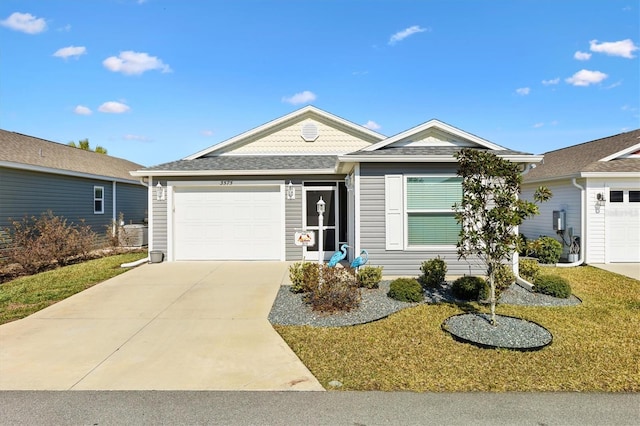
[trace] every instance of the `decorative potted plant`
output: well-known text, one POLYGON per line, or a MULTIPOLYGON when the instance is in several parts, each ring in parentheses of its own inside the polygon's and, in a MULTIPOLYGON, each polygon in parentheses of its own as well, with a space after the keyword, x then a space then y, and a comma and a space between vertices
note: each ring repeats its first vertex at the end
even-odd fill
POLYGON ((571 243, 569 247, 568 262, 571 263, 577 262, 579 259, 580 247, 579 238, 578 236, 574 236, 571 243))

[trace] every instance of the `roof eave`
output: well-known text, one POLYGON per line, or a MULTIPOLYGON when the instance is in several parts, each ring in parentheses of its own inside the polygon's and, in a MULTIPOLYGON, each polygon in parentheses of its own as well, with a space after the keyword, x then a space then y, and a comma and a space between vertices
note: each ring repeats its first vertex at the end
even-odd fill
MULTIPOLYGON (((445 162, 457 162, 456 158, 450 155, 443 156, 433 155, 363 155, 347 155, 345 156, 339 156, 338 159, 341 162, 445 162)), ((498 155, 499 157, 513 162, 522 163, 539 163, 543 160, 543 156, 539 155, 498 155)))
POLYGON ((4 167, 9 168, 36 172, 66 176, 97 180, 112 182, 142 185, 139 181, 117 177, 100 175, 86 173, 60 169, 46 167, 14 162, 0 161, 0 167, 4 167))
POLYGON ((610 171, 612 172, 581 172, 579 177, 586 178, 617 178, 640 177, 640 171, 636 171, 620 172, 610 171))
POLYGON ((140 170, 131 172, 132 176, 140 177, 153 176, 168 176, 179 177, 202 176, 247 176, 292 175, 313 175, 336 174, 336 167, 329 169, 281 169, 259 170, 195 170, 191 171, 177 170, 140 170))

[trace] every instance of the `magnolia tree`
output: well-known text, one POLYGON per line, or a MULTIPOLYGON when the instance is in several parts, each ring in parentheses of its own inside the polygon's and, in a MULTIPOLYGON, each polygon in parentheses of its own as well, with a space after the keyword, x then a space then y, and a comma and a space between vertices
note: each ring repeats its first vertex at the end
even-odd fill
POLYGON ((458 175, 462 177, 463 196, 461 202, 455 205, 456 219, 461 226, 460 238, 457 245, 458 257, 466 259, 473 256, 485 265, 490 288, 491 324, 496 325, 495 314, 496 295, 495 272, 500 265, 511 258, 517 249, 518 242, 517 227, 527 218, 539 213, 537 204, 551 198, 551 193, 547 188, 539 187, 534 194, 534 202, 518 199, 522 179, 518 165, 488 152, 470 149, 464 149, 455 155, 459 163, 458 175))

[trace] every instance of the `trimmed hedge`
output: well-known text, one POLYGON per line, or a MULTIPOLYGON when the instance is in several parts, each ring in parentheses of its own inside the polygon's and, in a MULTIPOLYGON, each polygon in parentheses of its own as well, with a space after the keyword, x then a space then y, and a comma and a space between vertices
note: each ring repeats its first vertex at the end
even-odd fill
POLYGON ((544 294, 559 298, 568 298, 571 294, 571 288, 569 282, 565 279, 557 275, 539 275, 536 279, 534 285, 534 291, 538 293, 544 294))
POLYGON ((464 300, 473 300, 486 299, 489 294, 489 290, 488 285, 483 278, 476 276, 463 276, 454 281, 451 288, 452 292, 456 298, 464 300))
POLYGON ((387 296, 396 300, 407 302, 419 302, 425 299, 422 287, 418 281, 412 278, 398 278, 390 283, 390 289, 387 296))

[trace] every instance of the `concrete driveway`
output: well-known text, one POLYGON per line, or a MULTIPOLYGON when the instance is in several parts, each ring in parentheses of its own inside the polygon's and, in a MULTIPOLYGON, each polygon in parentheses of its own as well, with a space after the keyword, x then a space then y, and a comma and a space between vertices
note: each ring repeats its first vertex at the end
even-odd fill
POLYGON ((612 263, 608 264, 588 264, 591 266, 602 269, 622 275, 638 280, 640 280, 640 263, 612 263))
POLYGON ((27 318, 0 326, 0 390, 324 390, 318 382, 269 324, 267 317, 280 285, 288 279, 287 264, 283 262, 176 262, 143 265, 62 301, 27 318))

